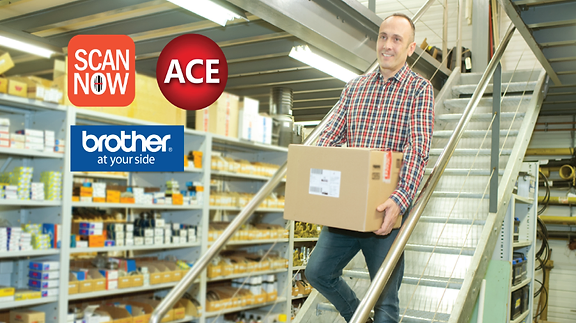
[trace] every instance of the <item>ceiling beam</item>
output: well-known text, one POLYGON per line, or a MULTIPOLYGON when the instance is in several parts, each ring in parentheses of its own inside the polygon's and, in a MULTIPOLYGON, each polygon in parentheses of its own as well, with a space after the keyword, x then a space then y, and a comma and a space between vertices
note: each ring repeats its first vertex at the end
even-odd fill
POLYGON ((129 19, 158 13, 179 8, 178 6, 164 0, 153 0, 147 2, 106 11, 98 13, 75 18, 32 28, 25 31, 41 37, 47 37, 63 33, 102 25, 129 19))

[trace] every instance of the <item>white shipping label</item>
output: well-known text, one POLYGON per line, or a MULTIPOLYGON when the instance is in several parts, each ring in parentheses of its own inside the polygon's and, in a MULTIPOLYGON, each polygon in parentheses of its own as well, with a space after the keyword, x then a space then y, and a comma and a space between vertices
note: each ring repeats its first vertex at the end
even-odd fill
POLYGON ((320 169, 313 169, 313 167, 310 171, 309 194, 327 196, 332 197, 339 198, 340 185, 341 181, 341 171, 336 171, 320 169))

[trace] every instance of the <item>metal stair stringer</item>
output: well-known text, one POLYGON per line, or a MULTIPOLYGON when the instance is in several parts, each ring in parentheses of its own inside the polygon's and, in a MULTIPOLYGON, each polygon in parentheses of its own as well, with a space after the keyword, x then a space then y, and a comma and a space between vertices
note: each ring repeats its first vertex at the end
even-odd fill
POLYGON ((469 323, 480 289, 481 282, 485 275, 497 241, 500 230, 516 180, 542 105, 548 84, 548 78, 544 70, 540 75, 521 127, 518 132, 518 139, 512 151, 498 189, 498 213, 489 213, 478 244, 453 309, 449 323, 469 323))

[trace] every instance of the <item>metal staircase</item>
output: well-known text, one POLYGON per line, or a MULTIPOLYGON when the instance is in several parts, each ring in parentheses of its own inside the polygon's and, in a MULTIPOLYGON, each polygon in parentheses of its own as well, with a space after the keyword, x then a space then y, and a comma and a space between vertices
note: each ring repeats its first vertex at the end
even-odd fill
MULTIPOLYGON (((481 271, 476 258, 483 258, 485 249, 492 250, 496 237, 489 234, 495 222, 498 232, 501 222, 495 221, 497 215, 489 212, 489 184, 491 176, 490 163, 491 155, 492 85, 489 85, 473 115, 452 157, 405 248, 405 266, 404 277, 399 295, 402 322, 411 323, 434 322, 467 322, 469 303, 464 299, 478 295, 471 283, 481 271)), ((501 102, 500 151, 498 178, 516 177, 541 104, 545 73, 537 71, 502 72, 502 90, 505 94, 501 102)), ((432 172, 432 168, 453 132, 482 74, 453 74, 436 98, 434 135, 426 177, 432 172)), ((293 322, 300 323, 324 323, 345 322, 330 303, 317 292, 313 291, 293 322)), ((361 299, 370 284, 369 276, 361 254, 352 260, 343 273, 343 277, 361 299)), ((501 183, 500 187, 513 191, 508 183, 501 183)), ((507 193, 502 191, 499 195, 503 197, 507 193)))

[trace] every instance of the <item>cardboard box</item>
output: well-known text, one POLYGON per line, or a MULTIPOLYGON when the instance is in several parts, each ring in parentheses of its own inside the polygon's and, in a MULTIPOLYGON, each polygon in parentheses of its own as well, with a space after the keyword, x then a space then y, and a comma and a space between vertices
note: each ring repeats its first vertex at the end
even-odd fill
POLYGON ((26 98, 27 96, 27 84, 23 82, 20 82, 15 80, 9 79, 8 88, 8 94, 22 97, 26 98))
POLYGON ((21 309, 10 311, 10 323, 45 323, 45 313, 43 312, 36 311, 24 309, 21 309))
POLYGON ((118 289, 129 288, 131 287, 132 282, 129 276, 118 277, 118 289))
POLYGON ((131 305, 132 309, 132 315, 133 323, 148 323, 152 312, 153 312, 154 308, 149 304, 128 300, 124 302, 124 303, 128 305, 131 305))
POLYGON ((89 280, 92 284, 92 292, 108 290, 107 289, 107 281, 105 277, 96 269, 90 269, 88 270, 89 280))
POLYGON ((71 274, 69 274, 69 281, 68 290, 68 294, 71 295, 79 293, 79 283, 76 278, 75 275, 71 274))
POLYGON ((255 127, 257 123, 257 119, 259 110, 259 101, 257 100, 246 97, 244 97, 242 102, 239 104, 238 123, 238 138, 246 140, 254 140, 255 136, 255 127))
POLYGON ((8 79, 0 77, 0 93, 7 93, 8 91, 8 79))
POLYGON ((0 56, 0 74, 3 74, 14 66, 14 64, 9 53, 7 52, 1 55, 0 56))
POLYGON ((102 311, 108 313, 109 316, 113 319, 112 323, 132 323, 132 317, 126 309, 118 307, 108 306, 101 306, 99 307, 98 307, 97 311, 102 311))
MULTIPOLYGON (((402 153, 386 152, 363 148, 322 147, 295 145, 290 145, 288 156, 289 167, 287 177, 284 219, 293 220, 324 225, 332 227, 364 232, 374 231, 380 228, 383 220, 383 212, 377 212, 376 207, 386 201, 396 188, 402 164, 402 153)), ((399 228, 402 222, 399 216, 394 228, 399 228)))
POLYGON ((139 287, 143 286, 143 275, 132 275, 134 276, 129 276, 130 278, 131 283, 131 287, 139 287))
POLYGON ((223 92, 219 99, 207 108, 196 111, 196 130, 209 132, 230 137, 237 138, 238 130, 238 113, 239 97, 229 93, 223 92))
POLYGON ((91 280, 85 280, 87 281, 82 281, 78 282, 79 287, 77 288, 79 289, 78 293, 88 293, 93 291, 93 287, 92 282, 91 280))

